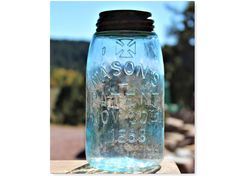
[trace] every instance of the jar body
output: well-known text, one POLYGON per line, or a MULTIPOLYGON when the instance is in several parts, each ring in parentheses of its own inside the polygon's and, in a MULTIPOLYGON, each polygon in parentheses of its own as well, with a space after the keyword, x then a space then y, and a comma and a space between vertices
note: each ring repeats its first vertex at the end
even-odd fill
POLYGON ((95 33, 89 49, 86 73, 86 158, 90 165, 99 169, 116 172, 135 172, 151 168, 159 165, 163 157, 164 143, 164 69, 161 48, 156 34, 149 32, 133 32, 127 31, 125 32, 107 32, 95 33))

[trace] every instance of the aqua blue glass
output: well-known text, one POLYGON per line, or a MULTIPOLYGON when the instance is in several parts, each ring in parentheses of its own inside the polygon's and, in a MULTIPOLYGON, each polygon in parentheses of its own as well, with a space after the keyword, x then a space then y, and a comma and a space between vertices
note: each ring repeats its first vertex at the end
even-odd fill
POLYGON ((90 165, 98 169, 114 172, 120 172, 133 173, 157 167, 159 167, 163 158, 164 142, 164 69, 161 48, 158 37, 154 32, 126 30, 109 31, 96 32, 90 45, 87 63, 86 78, 86 158, 90 165))

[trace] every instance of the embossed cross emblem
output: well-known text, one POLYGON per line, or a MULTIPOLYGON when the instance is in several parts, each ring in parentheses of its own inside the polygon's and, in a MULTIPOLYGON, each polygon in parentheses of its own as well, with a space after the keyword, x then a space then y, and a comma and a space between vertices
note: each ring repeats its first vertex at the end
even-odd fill
POLYGON ((133 58, 136 53, 136 41, 133 40, 135 39, 118 39, 116 42, 116 55, 120 56, 118 57, 121 58, 133 58))

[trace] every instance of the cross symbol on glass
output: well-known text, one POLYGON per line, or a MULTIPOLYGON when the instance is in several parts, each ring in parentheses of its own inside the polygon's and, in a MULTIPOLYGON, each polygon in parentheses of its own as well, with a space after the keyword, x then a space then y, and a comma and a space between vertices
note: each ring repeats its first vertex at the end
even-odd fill
POLYGON ((133 58, 136 53, 136 41, 135 43, 134 39, 118 39, 116 42, 116 53, 114 53, 120 57, 118 58, 133 58))

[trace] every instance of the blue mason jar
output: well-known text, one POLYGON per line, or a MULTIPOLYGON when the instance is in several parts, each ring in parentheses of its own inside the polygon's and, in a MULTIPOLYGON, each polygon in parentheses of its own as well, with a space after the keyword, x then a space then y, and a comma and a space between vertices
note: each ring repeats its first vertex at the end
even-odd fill
POLYGON ((100 17, 97 23, 97 30, 90 45, 87 63, 86 76, 86 158, 91 166, 101 170, 116 172, 124 172, 133 173, 161 166, 160 163, 163 158, 164 142, 164 69, 161 48, 157 35, 153 31, 153 25, 154 21, 150 19, 151 13, 142 11, 130 10, 114 10, 100 13, 100 17))

